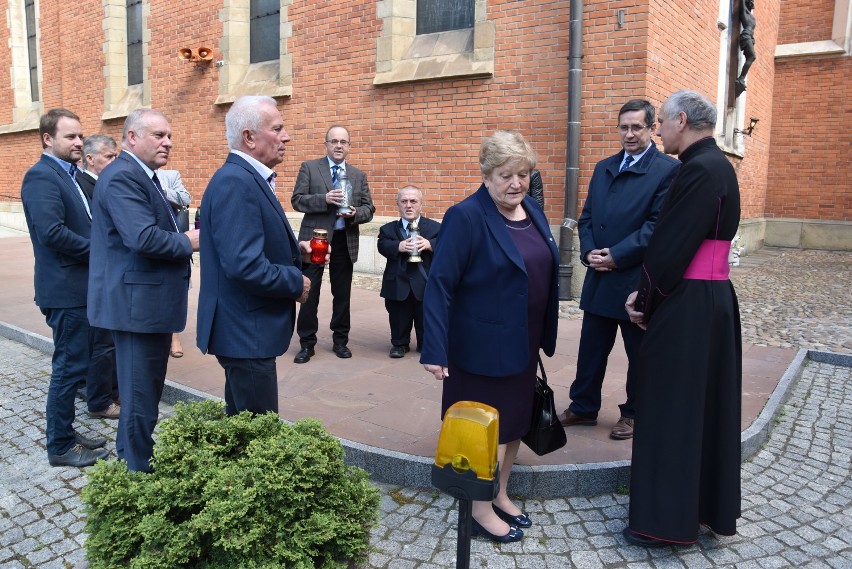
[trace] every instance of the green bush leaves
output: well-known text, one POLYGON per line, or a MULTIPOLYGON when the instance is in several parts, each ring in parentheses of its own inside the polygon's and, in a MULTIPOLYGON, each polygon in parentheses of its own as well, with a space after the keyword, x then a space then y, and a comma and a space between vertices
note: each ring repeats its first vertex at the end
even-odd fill
POLYGON ((127 567, 132 569, 215 568, 334 568, 365 557, 369 549, 370 530, 376 522, 380 495, 363 470, 345 465, 342 445, 316 419, 303 419, 292 425, 283 424, 275 414, 226 416, 221 403, 207 402, 177 405, 175 416, 162 422, 153 457, 153 473, 128 472, 124 461, 99 462, 91 472, 82 496, 87 512, 87 553, 92 569, 127 567))

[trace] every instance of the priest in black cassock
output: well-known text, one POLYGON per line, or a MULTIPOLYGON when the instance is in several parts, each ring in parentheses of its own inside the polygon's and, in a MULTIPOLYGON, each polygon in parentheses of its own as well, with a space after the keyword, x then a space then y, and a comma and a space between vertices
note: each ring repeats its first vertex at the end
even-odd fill
POLYGON ((631 473, 629 524, 622 534, 630 544, 646 546, 689 544, 697 540, 700 524, 721 535, 734 535, 741 510, 740 472, 741 454, 740 442, 742 375, 741 370, 742 351, 739 310, 736 296, 729 278, 728 253, 740 219, 740 195, 734 169, 714 140, 716 109, 704 96, 692 91, 678 91, 665 102, 659 114, 659 131, 666 153, 677 154, 683 164, 671 186, 646 253, 638 290, 628 297, 626 307, 632 321, 647 328, 639 356, 636 390, 636 416, 631 473))

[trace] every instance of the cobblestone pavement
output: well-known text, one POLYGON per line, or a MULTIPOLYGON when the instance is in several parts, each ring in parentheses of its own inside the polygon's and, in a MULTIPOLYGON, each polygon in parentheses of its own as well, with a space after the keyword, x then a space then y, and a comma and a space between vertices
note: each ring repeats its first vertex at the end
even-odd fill
MULTIPOLYGON (((688 567, 778 568, 795 566, 837 568, 852 567, 852 483, 849 470, 852 453, 852 368, 809 362, 763 449, 743 466, 743 516, 736 536, 719 538, 705 532, 695 546, 650 550, 626 545, 619 533, 626 523, 628 498, 621 494, 607 494, 586 498, 527 500, 522 505, 536 523, 522 542, 500 546, 475 538, 471 545, 471 567, 507 568, 688 567)), ((83 565, 84 514, 77 494, 86 481, 85 471, 72 468, 52 468, 47 465, 42 435, 43 406, 50 369, 49 356, 11 341, 0 338, 0 426, 5 441, 0 450, 0 567, 5 569, 29 567, 70 568, 83 565)), ((375 550, 364 567, 395 569, 435 569, 455 566, 457 506, 452 499, 434 490, 382 486, 381 524, 374 530, 372 541, 375 550)), ((114 438, 114 422, 88 419, 81 401, 78 406, 78 429, 114 438)))
MULTIPOLYGON (((793 566, 836 569, 852 567, 852 368, 808 361, 764 448, 743 465, 743 516, 736 536, 720 538, 705 532, 695 546, 650 550, 626 545, 619 532, 626 525, 628 497, 622 494, 605 494, 587 498, 527 500, 521 504, 536 522, 522 542, 500 546, 477 538, 471 544, 471 567, 508 568, 662 568, 689 567, 783 568, 793 566)), ((42 353, 0 337, 0 509, 0 569, 32 567, 71 568, 84 566, 84 516, 78 494, 85 483, 85 470, 48 467, 43 444, 44 406, 51 359, 42 353)), ((733 278, 740 297, 746 339, 765 338, 764 345, 793 345, 850 353, 852 254, 780 250, 768 250, 734 271, 733 278), (832 266, 831 274, 814 274, 812 267, 832 266)), ((455 567, 456 502, 436 490, 382 486, 381 520, 372 537, 374 550, 364 568, 423 569, 455 567)), ((115 422, 90 419, 79 402, 77 428, 84 434, 92 432, 114 439, 115 422)))

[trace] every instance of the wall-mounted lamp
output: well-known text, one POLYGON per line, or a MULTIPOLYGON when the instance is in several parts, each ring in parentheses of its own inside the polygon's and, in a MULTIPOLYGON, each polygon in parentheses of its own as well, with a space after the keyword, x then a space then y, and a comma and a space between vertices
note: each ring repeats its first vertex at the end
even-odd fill
POLYGON ((735 134, 739 134, 747 136, 751 136, 754 129, 759 119, 754 117, 750 117, 749 126, 745 129, 734 129, 733 132, 735 134))
POLYGON ((178 55, 179 59, 187 61, 192 61, 197 64, 211 62, 213 58, 213 51, 212 47, 202 46, 195 49, 185 47, 179 49, 178 55))

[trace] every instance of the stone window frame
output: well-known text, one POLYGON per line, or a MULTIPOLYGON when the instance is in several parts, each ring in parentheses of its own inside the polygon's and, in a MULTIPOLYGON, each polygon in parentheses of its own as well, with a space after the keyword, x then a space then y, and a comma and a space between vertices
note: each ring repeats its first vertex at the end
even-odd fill
POLYGON ((214 104, 230 104, 242 95, 264 95, 278 98, 292 96, 292 57, 288 51, 288 41, 292 34, 292 25, 289 20, 289 6, 294 0, 280 0, 280 40, 279 59, 251 64, 249 60, 250 54, 250 31, 249 27, 250 5, 249 0, 224 0, 224 4, 218 15, 223 27, 223 32, 219 46, 223 59, 216 64, 219 69, 219 94, 214 104))
POLYGON ((377 39, 376 56, 376 73, 373 84, 380 85, 464 77, 489 77, 494 75, 495 47, 495 23, 487 19, 487 0, 474 0, 474 28, 441 32, 416 36, 416 0, 378 0, 377 5, 377 17, 382 20, 381 36, 377 39))
MULTIPOLYGON (((43 101, 39 92, 39 101, 33 101, 30 82, 30 66, 26 25, 26 13, 23 0, 11 0, 6 11, 11 65, 10 70, 13 104, 11 111, 12 119, 10 124, 0 125, 0 133, 22 132, 37 129, 39 125, 40 118, 43 113, 43 101)), ((40 92, 43 83, 41 54, 40 47, 40 1, 36 0, 34 5, 37 46, 37 67, 38 87, 40 92)))
POLYGON ((104 11, 103 29, 104 33, 104 78, 105 82, 104 97, 104 112, 101 119, 106 120, 125 117, 134 110, 141 107, 151 107, 151 87, 149 79, 149 72, 151 64, 150 49, 151 33, 148 27, 148 19, 150 15, 150 0, 143 0, 142 7, 143 47, 143 80, 141 84, 128 85, 127 18, 126 0, 102 0, 104 11))
POLYGON ((738 47, 738 39, 739 29, 736 37, 732 38, 732 24, 739 26, 738 19, 732 17, 731 11, 734 6, 732 0, 720 0, 717 27, 719 31, 719 62, 716 103, 717 111, 717 120, 715 134, 717 142, 722 150, 728 154, 742 158, 745 151, 744 135, 733 131, 744 129, 746 120, 745 111, 748 90, 735 99, 734 106, 728 107, 730 85, 732 73, 731 66, 736 66, 737 71, 746 59, 738 47), (732 57, 732 44, 736 44, 737 58, 732 57))
POLYGON ((834 0, 834 10, 832 24, 831 39, 789 44, 778 44, 774 54, 776 61, 799 57, 848 55, 852 54, 852 2, 848 0, 834 0))

